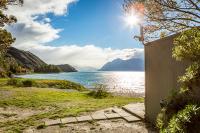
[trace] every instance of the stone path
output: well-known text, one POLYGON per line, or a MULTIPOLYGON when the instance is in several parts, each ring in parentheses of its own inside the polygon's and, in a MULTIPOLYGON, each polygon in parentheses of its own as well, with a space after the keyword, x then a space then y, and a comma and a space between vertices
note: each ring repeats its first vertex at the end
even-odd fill
POLYGON ((126 105, 121 108, 115 107, 102 110, 94 112, 89 115, 74 117, 70 117, 54 120, 48 120, 44 122, 45 126, 50 126, 63 124, 78 123, 90 121, 95 120, 95 121, 102 120, 113 119, 117 119, 121 118, 127 121, 127 122, 131 122, 142 121, 144 118, 144 104, 142 103, 136 103, 134 104, 130 104, 126 105))
POLYGON ((139 118, 144 120, 145 111, 144 108, 144 104, 129 104, 122 107, 125 111, 126 111, 137 117, 139 117, 139 118))

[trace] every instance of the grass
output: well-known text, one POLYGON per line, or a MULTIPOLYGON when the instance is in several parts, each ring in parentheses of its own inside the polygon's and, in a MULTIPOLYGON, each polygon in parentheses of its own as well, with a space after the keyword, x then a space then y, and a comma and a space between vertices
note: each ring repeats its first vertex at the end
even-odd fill
POLYGON ((0 84, 3 83, 7 82, 7 86, 8 85, 19 87, 33 87, 50 88, 67 89, 72 89, 80 91, 83 91, 88 90, 83 86, 81 85, 70 81, 62 80, 53 80, 37 79, 29 79, 17 78, 14 78, 10 79, 2 79, 0 80, 0 84))
POLYGON ((100 98, 98 99, 105 98, 113 95, 111 93, 107 91, 108 89, 106 88, 108 87, 102 84, 98 84, 100 85, 96 85, 95 88, 95 89, 88 93, 88 95, 93 97, 96 98, 100 98))
MULTIPOLYGON (((35 115, 30 116, 21 120, 15 120, 0 122, 0 132, 2 128, 3 131, 12 132, 22 132, 22 130, 31 126, 37 127, 41 127, 41 123, 45 118, 51 119, 62 118, 68 116, 76 116, 81 114, 84 112, 88 112, 93 111, 104 108, 114 106, 121 106, 129 103, 138 102, 143 102, 143 98, 136 98, 109 96, 101 99, 97 99, 89 95, 90 91, 75 91, 69 92, 62 89, 43 88, 35 87, 24 87, 8 86, 4 83, 9 79, 0 79, 0 85, 1 83, 0 92, 0 107, 6 107, 4 108, 10 107, 27 109, 36 110, 44 110, 48 108, 48 111, 39 113, 35 115)), ((53 82, 56 80, 51 81, 51 80, 36 80, 34 81, 47 84, 53 82)))

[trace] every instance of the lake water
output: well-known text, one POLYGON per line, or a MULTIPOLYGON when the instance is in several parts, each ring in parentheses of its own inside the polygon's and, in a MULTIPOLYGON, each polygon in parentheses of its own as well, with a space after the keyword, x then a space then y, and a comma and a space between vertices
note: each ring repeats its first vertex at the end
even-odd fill
POLYGON ((144 93, 144 72, 133 72, 135 71, 127 72, 102 72, 98 71, 100 72, 80 72, 68 73, 40 74, 21 75, 17 77, 29 78, 38 79, 54 79, 67 80, 79 83, 89 88, 94 88, 95 84, 103 84, 107 86, 110 90, 115 91, 132 91, 138 93, 144 93))

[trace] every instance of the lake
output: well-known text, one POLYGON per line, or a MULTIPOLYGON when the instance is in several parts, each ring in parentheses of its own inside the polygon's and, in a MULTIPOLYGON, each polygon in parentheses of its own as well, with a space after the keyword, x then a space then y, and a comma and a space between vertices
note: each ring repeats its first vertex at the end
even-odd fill
POLYGON ((77 72, 63 73, 43 74, 32 74, 16 76, 19 77, 37 79, 52 79, 67 80, 82 84, 83 85, 86 87, 90 88, 94 88, 96 84, 103 84, 107 86, 110 90, 115 91, 131 91, 137 93, 144 93, 144 72, 134 72, 136 71, 124 72, 119 71, 113 72, 102 72, 100 71, 96 72, 77 72))

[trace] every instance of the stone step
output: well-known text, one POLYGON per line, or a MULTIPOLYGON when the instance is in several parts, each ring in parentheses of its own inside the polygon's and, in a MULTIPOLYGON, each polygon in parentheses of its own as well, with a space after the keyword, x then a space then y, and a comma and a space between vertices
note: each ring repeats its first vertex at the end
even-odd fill
POLYGON ((77 117, 69 117, 61 119, 61 123, 63 124, 74 123, 78 122, 76 118, 77 117))
POLYGON ((105 110, 101 110, 93 113, 90 115, 81 116, 77 117, 68 117, 60 119, 54 120, 48 120, 44 122, 45 126, 57 125, 62 124, 75 123, 80 122, 84 122, 94 120, 100 120, 113 119, 122 118, 126 120, 128 122, 134 122, 139 121, 143 119, 144 119, 144 104, 142 103, 139 103, 135 104, 130 104, 126 105, 121 108, 113 107, 115 108, 109 108, 105 110))
POLYGON ((129 113, 122 109, 118 108, 113 108, 113 112, 117 113, 118 114, 122 117, 126 117, 131 116, 133 115, 129 113))
POLYGON ((108 119, 112 119, 121 118, 121 116, 117 113, 105 113, 105 115, 108 119))
POLYGON ((144 104, 142 103, 139 103, 135 104, 129 104, 122 107, 122 109, 123 109, 128 112, 137 117, 143 120, 144 120, 144 114, 145 116, 144 108, 144 104))
POLYGON ((76 118, 78 122, 84 122, 93 120, 91 116, 89 115, 85 116, 76 117, 76 118))
POLYGON ((128 122, 135 122, 140 121, 142 120, 137 117, 132 115, 133 116, 127 116, 122 118, 124 119, 128 122))
POLYGON ((49 120, 45 121, 45 126, 48 126, 57 125, 61 124, 61 120, 59 119, 55 120, 49 120))
POLYGON ((92 119, 97 120, 103 120, 107 119, 107 118, 104 113, 95 113, 91 115, 92 119))

